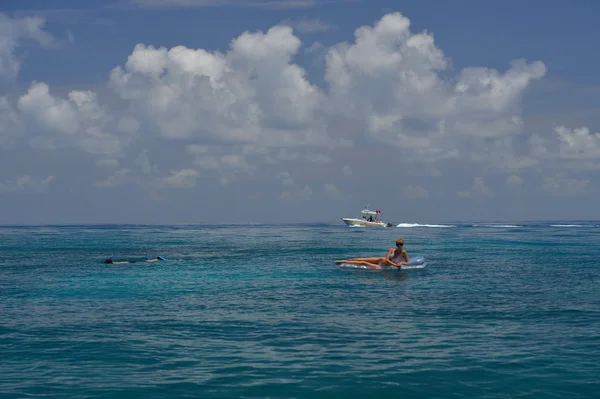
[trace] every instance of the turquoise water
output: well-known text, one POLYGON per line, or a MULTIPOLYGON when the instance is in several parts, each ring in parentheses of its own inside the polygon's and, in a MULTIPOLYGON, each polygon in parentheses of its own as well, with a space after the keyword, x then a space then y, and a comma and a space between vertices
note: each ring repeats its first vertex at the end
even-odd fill
POLYGON ((454 224, 443 227, 364 229, 341 225, 229 226, 86 226, 0 227, 0 395, 3 399, 33 397, 66 398, 323 398, 327 397, 584 398, 599 397, 600 386, 600 223, 584 222, 501 225, 454 224), (428 263, 425 269, 398 271, 341 270, 332 261, 350 257, 384 255, 398 237, 404 237, 409 255, 423 255, 428 263), (137 264, 106 265, 101 262, 112 254, 115 260, 137 260, 137 264), (142 262, 159 254, 168 258, 167 262, 142 262))

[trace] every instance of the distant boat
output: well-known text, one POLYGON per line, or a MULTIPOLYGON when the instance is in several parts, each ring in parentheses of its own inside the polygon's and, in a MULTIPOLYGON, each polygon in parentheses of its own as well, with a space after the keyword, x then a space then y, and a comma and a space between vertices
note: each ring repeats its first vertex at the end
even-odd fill
POLYGON ((366 208, 361 211, 362 216, 355 218, 341 218, 344 223, 349 226, 364 227, 392 227, 392 223, 386 223, 380 219, 381 212, 380 210, 372 211, 366 208))

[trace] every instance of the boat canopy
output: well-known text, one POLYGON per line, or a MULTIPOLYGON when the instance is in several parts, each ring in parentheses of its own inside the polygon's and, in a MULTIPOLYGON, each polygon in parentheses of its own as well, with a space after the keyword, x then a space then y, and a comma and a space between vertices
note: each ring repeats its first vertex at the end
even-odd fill
POLYGON ((381 213, 381 211, 379 210, 373 211, 366 209, 365 209, 361 211, 362 214, 369 215, 377 215, 381 213))

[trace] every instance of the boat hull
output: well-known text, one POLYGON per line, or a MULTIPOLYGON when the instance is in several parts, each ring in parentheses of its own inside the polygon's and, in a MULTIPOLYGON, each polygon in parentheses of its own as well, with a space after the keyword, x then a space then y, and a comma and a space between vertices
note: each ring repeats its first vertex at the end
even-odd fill
POLYGON ((387 227, 387 225, 383 222, 370 222, 366 220, 362 219, 352 218, 341 218, 344 223, 349 226, 354 227, 387 227))

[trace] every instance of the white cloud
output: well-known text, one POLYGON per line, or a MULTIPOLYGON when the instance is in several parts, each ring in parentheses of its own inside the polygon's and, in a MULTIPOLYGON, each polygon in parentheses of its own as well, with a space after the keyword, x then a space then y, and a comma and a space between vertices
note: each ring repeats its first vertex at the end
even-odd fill
POLYGON ((279 199, 288 201, 286 200, 299 199, 308 200, 312 198, 313 193, 311 188, 307 185, 301 186, 297 184, 291 176, 289 172, 280 172, 277 176, 280 182, 284 189, 280 194, 279 199))
MULTIPOLYGON (((425 164, 447 159, 459 159, 517 169, 535 165, 537 161, 526 154, 515 154, 520 144, 511 137, 522 132, 523 126, 520 116, 520 97, 531 82, 545 75, 545 66, 540 62, 515 61, 505 72, 487 68, 466 68, 451 77, 448 59, 435 44, 431 33, 411 33, 409 20, 397 12, 385 16, 373 26, 364 26, 356 30, 354 43, 341 43, 328 49, 325 65, 327 88, 319 88, 308 80, 303 69, 292 61, 302 44, 288 26, 275 26, 265 32, 245 32, 233 40, 225 53, 176 46, 169 49, 138 44, 123 67, 117 67, 111 72, 110 85, 122 99, 129 103, 132 121, 143 120, 149 133, 154 132, 171 139, 191 139, 201 146, 210 144, 216 150, 209 154, 196 154, 193 165, 204 169, 223 170, 227 163, 226 155, 239 156, 239 147, 263 149, 267 164, 300 159, 299 146, 333 148, 359 141, 370 141, 396 147, 401 161, 425 164), (276 149, 270 156, 269 148, 276 149)), ((310 151, 305 160, 325 162, 330 156, 310 151)), ((229 180, 232 176, 217 173, 216 178, 229 180)))
POLYGON ((44 30, 45 19, 38 17, 12 18, 0 12, 0 78, 12 79, 17 76, 20 69, 20 63, 15 52, 20 43, 25 40, 31 40, 43 46, 51 45, 55 40, 49 33, 44 30))
POLYGON ((339 188, 334 185, 330 183, 325 183, 327 184, 324 184, 325 193, 328 198, 336 200, 342 200, 346 198, 346 195, 339 188))
POLYGON ((557 196, 575 196, 585 194, 590 186, 592 181, 586 179, 580 180, 568 176, 564 173, 558 173, 554 176, 543 178, 541 188, 557 196))
POLYGON ((304 18, 300 18, 295 20, 287 19, 281 22, 282 25, 286 25, 292 27, 296 31, 303 33, 319 33, 328 31, 333 29, 335 27, 317 18, 313 19, 304 18))
MULTIPOLYGON (((546 74, 544 63, 515 60, 504 70, 472 66, 453 72, 448 57, 437 47, 433 34, 411 32, 409 19, 399 13, 388 14, 371 26, 357 28, 353 41, 326 48, 318 43, 311 51, 324 50, 325 84, 321 88, 309 80, 305 72, 294 60, 304 45, 289 26, 277 25, 263 32, 245 32, 233 39, 225 52, 183 47, 161 48, 139 43, 124 62, 110 72, 109 85, 116 97, 102 103, 93 90, 74 90, 63 96, 52 94, 47 84, 35 81, 14 104, 0 96, 0 145, 7 145, 27 132, 33 147, 48 149, 71 147, 95 155, 96 165, 115 169, 116 173, 99 186, 104 187, 158 177, 164 185, 175 187, 193 187, 199 177, 227 184, 241 177, 254 178, 261 167, 279 166, 284 161, 331 163, 331 170, 351 177, 360 157, 337 164, 340 147, 380 145, 382 157, 394 151, 395 161, 410 163, 408 171, 447 173, 444 161, 474 163, 512 174, 505 184, 522 186, 521 169, 550 165, 557 159, 579 167, 600 167, 600 135, 585 127, 557 127, 552 135, 528 135, 521 114, 521 98, 531 84, 546 74), (130 145, 142 137, 144 149, 158 135, 170 140, 168 150, 182 151, 170 157, 148 157, 148 153, 130 145), (129 149, 134 162, 124 169, 123 157, 129 149), (171 176, 156 177, 159 170, 172 170, 171 176), (184 163, 163 165, 174 158, 184 163)), ((30 38, 44 45, 54 40, 42 30, 41 20, 30 20, 30 28, 6 35, 0 18, 0 37, 9 40, 0 46, 0 71, 9 71, 15 49, 21 39, 30 38)), ((282 178, 284 198, 312 198, 312 189, 295 173, 296 182, 289 176, 282 178)), ((471 187, 459 192, 459 196, 490 195, 480 169, 471 187)), ((429 195, 422 186, 410 187, 403 194, 419 199, 429 195)), ((572 182, 573 187, 590 184, 572 182)))
POLYGON ((109 176, 106 180, 99 182, 94 183, 93 186, 98 188, 105 189, 114 188, 120 185, 128 183, 135 183, 139 182, 139 180, 135 173, 131 170, 127 168, 123 168, 116 171, 113 175, 109 176))
POLYGON ((457 192, 457 196, 464 198, 476 196, 487 196, 491 195, 491 191, 486 185, 483 177, 479 176, 474 178, 472 185, 470 190, 465 190, 457 192))
POLYGON ((313 193, 309 186, 305 185, 304 187, 296 187, 292 189, 282 191, 279 198, 284 201, 295 200, 311 200, 313 193))
POLYGON ((111 168, 115 169, 119 167, 119 161, 115 159, 100 159, 95 162, 97 166, 102 167, 111 168))
POLYGON ((49 176, 43 179, 39 179, 31 178, 28 174, 19 176, 14 180, 7 180, 3 182, 0 182, 0 192, 5 191, 16 191, 30 193, 40 193, 44 191, 50 184, 54 180, 54 176, 49 176))
POLYGON ((296 191, 297 197, 301 198, 299 199, 310 200, 312 197, 313 193, 309 186, 307 185, 305 185, 305 186, 297 190, 296 191))
POLYGON ((544 135, 536 134, 531 137, 528 142, 531 149, 531 153, 534 158, 540 161, 546 161, 547 167, 562 168, 567 167, 573 169, 596 169, 600 168, 600 132, 593 133, 588 127, 584 126, 576 128, 569 128, 561 125, 554 128, 554 134, 548 134, 544 135))
POLYGON ((297 53, 301 43, 289 27, 275 26, 266 32, 244 33, 232 41, 229 51, 225 54, 180 46, 167 49, 138 44, 123 68, 117 66, 111 73, 110 83, 121 98, 131 101, 131 110, 137 118, 145 120, 152 129, 169 138, 194 138, 206 142, 250 144, 285 147, 310 143, 326 143, 327 139, 317 117, 324 98, 319 89, 308 81, 302 68, 289 61, 297 53))
POLYGON ((290 151, 285 148, 281 148, 278 153, 277 158, 284 161, 293 161, 298 159, 298 154, 290 151))
POLYGON ((36 147, 50 149, 68 146, 75 146, 86 152, 97 155, 108 155, 113 156, 121 154, 130 138, 122 134, 114 133, 113 118, 109 112, 97 102, 95 93, 91 91, 71 91, 68 95, 68 99, 57 98, 50 94, 49 85, 37 82, 32 84, 26 94, 20 97, 18 101, 18 106, 23 123, 38 135, 33 138, 32 143, 36 147))
POLYGON ((410 198, 425 198, 429 197, 429 195, 426 189, 421 186, 408 186, 404 188, 404 195, 410 198))
POLYGON ((169 186, 177 188, 194 187, 196 186, 196 180, 199 174, 196 170, 187 168, 177 171, 171 171, 171 176, 167 177, 163 179, 164 183, 169 186))
POLYGON ((142 151, 135 160, 135 165, 141 170, 143 174, 147 175, 151 173, 153 168, 150 162, 147 149, 143 149, 142 151))
POLYGON ((441 50, 435 46, 433 35, 426 33, 411 33, 409 20, 397 12, 385 16, 373 27, 365 26, 356 30, 354 43, 342 43, 330 49, 327 55, 326 78, 330 86, 329 98, 331 110, 349 120, 345 133, 360 137, 365 131, 370 139, 398 146, 405 160, 456 158, 462 154, 469 155, 472 149, 485 137, 501 137, 522 132, 522 124, 518 118, 520 97, 531 81, 545 76, 545 66, 540 62, 528 64, 523 61, 514 61, 510 69, 503 73, 490 68, 465 68, 455 77, 448 78, 449 62, 441 50))
POLYGON ((472 192, 476 193, 477 194, 486 195, 490 194, 490 190, 489 189, 485 184, 484 179, 481 177, 476 177, 474 180, 472 188, 472 192))
POLYGON ((261 149, 245 146, 238 146, 232 147, 213 145, 201 145, 193 144, 186 147, 187 152, 193 155, 193 163, 194 169, 203 169, 202 178, 215 178, 223 185, 231 183, 237 180, 241 176, 248 177, 253 176, 257 168, 249 163, 247 157, 262 153, 261 149))
MULTIPOLYGON (((397 147, 401 160, 424 163, 447 159, 469 158, 473 161, 484 162, 492 156, 504 165, 530 165, 535 162, 526 156, 516 159, 512 152, 518 144, 509 138, 523 130, 519 107, 521 96, 532 80, 541 78, 546 72, 542 62, 515 61, 505 73, 487 68, 465 68, 452 77, 447 58, 436 45, 432 34, 410 32, 410 20, 399 13, 385 15, 373 26, 363 26, 356 30, 354 42, 335 45, 328 50, 325 63, 326 88, 320 88, 309 81, 303 69, 292 61, 302 44, 289 26, 275 26, 264 32, 244 32, 232 41, 226 53, 177 46, 168 48, 137 44, 123 66, 116 67, 110 74, 109 85, 127 106, 124 115, 118 117, 99 104, 92 91, 72 91, 66 100, 51 95, 47 84, 35 82, 18 103, 21 115, 30 128, 59 136, 40 135, 32 142, 39 147, 53 148, 68 142, 96 154, 122 153, 130 139, 142 128, 138 121, 143 121, 145 135, 156 133, 171 139, 191 139, 198 145, 221 147, 220 156, 238 155, 239 147, 259 148, 267 154, 270 148, 278 149, 278 159, 293 160, 299 156, 295 149, 299 146, 334 148, 365 140, 397 147), (493 151, 487 151, 489 137, 496 140, 493 151), (75 136, 69 142, 63 135, 75 136), (222 152, 234 148, 229 155, 222 152)), ((228 161, 213 154, 196 158, 195 166, 217 168, 228 161)), ((306 156, 309 161, 326 161, 326 154, 306 156)), ((266 162, 276 162, 269 154, 266 162)))
POLYGON ((512 186, 522 186, 524 183, 524 179, 521 177, 517 175, 509 175, 506 180, 506 184, 512 186))
POLYGON ((317 163, 327 163, 331 162, 331 158, 329 156, 322 154, 314 153, 310 153, 305 156, 305 158, 308 162, 317 163))
POLYGON ((293 180, 288 172, 280 172, 279 177, 281 180, 281 184, 285 187, 294 187, 295 185, 294 180, 293 180))
POLYGON ((18 114, 7 99, 4 97, 0 97, 0 148, 5 147, 11 147, 12 141, 21 136, 23 129, 21 121, 18 114))
POLYGON ((557 126, 554 131, 559 135, 560 145, 560 153, 561 157, 569 159, 586 160, 592 159, 596 161, 600 161, 600 132, 595 133, 591 133, 588 127, 583 127, 571 129, 562 126, 557 126))

